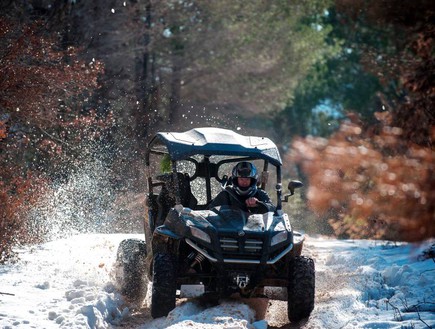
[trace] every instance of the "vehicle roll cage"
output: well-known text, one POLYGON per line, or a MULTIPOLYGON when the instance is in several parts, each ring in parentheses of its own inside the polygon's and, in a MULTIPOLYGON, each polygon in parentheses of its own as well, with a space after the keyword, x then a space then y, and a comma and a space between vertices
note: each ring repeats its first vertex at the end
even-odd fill
POLYGON ((230 178, 226 176, 219 177, 219 167, 226 163, 257 160, 263 160, 263 167, 259 179, 259 184, 262 189, 266 188, 269 171, 269 164, 273 165, 276 169, 276 184, 275 189, 277 197, 276 211, 282 210, 282 201, 287 201, 288 195, 282 196, 281 168, 282 164, 278 149, 274 143, 268 138, 251 136, 244 136, 229 130, 218 128, 195 128, 184 133, 164 132, 156 134, 149 143, 145 155, 145 161, 147 168, 148 192, 152 195, 154 187, 161 186, 165 183, 152 178, 151 169, 151 154, 163 156, 168 155, 171 163, 171 170, 175 189, 176 203, 180 203, 179 181, 177 162, 182 161, 189 161, 195 165, 195 173, 187 179, 191 182, 197 178, 205 178, 207 204, 212 200, 211 187, 211 178, 216 179, 223 187, 229 183, 230 178), (230 156, 231 158, 219 160, 215 163, 210 161, 210 156, 230 156), (193 158, 194 155, 202 155, 203 159, 199 161, 193 158))

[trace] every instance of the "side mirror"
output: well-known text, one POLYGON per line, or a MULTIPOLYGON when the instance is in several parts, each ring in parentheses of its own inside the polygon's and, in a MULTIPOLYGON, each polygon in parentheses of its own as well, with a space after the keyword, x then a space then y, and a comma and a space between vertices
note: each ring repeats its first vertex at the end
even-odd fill
POLYGON ((281 201, 288 202, 288 198, 294 194, 295 189, 299 188, 303 186, 303 183, 297 180, 291 180, 288 185, 288 188, 290 192, 289 194, 284 195, 284 199, 281 201))
POLYGON ((295 189, 299 188, 303 186, 303 183, 301 181, 295 180, 291 180, 288 185, 288 189, 290 190, 290 195, 293 195, 295 190, 295 189))

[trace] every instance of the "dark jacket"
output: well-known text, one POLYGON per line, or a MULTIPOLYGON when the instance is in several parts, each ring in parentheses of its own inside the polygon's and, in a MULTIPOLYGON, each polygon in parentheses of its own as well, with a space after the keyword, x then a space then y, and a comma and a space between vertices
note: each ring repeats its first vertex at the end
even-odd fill
POLYGON ((231 186, 228 186, 214 198, 208 207, 210 209, 217 206, 225 205, 237 207, 244 211, 247 211, 255 213, 265 213, 271 211, 275 211, 275 208, 268 195, 264 190, 258 189, 255 194, 249 197, 255 197, 264 204, 259 204, 255 207, 248 208, 245 202, 248 197, 245 197, 239 195, 233 190, 231 186))

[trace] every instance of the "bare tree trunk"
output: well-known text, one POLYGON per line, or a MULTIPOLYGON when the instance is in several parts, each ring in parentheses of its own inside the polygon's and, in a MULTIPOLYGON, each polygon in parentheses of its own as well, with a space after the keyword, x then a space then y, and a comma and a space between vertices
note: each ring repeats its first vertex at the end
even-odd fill
POLYGON ((173 61, 171 81, 171 94, 169 102, 168 124, 174 124, 174 120, 179 119, 179 113, 178 113, 180 106, 181 84, 180 69, 175 56, 173 56, 172 61, 173 61))
POLYGON ((152 92, 154 83, 155 75, 153 74, 154 70, 154 64, 153 55, 151 55, 148 47, 151 40, 151 28, 152 10, 151 3, 149 2, 145 5, 146 28, 144 36, 144 48, 145 48, 142 59, 142 63, 140 63, 138 68, 137 93, 138 105, 137 103, 135 126, 136 135, 140 142, 145 140, 149 132, 149 125, 152 120, 151 116, 152 114, 150 106, 152 102, 152 92))

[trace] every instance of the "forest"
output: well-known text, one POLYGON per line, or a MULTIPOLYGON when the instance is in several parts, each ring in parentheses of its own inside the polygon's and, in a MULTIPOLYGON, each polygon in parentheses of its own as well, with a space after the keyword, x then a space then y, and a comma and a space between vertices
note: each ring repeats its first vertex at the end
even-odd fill
POLYGON ((134 229, 140 226, 146 189, 143 156, 145 144, 156 131, 182 131, 201 126, 213 126, 237 130, 241 133, 269 137, 279 145, 285 162, 285 176, 303 180, 305 188, 299 200, 291 208, 307 231, 344 237, 385 239, 396 241, 419 241, 435 236, 435 161, 433 141, 435 137, 435 5, 434 1, 366 0, 253 1, 159 0, 92 1, 74 0, 0 0, 0 262, 10 258, 13 245, 45 240, 55 224, 54 218, 64 217, 59 233, 70 228, 103 231, 134 229))

